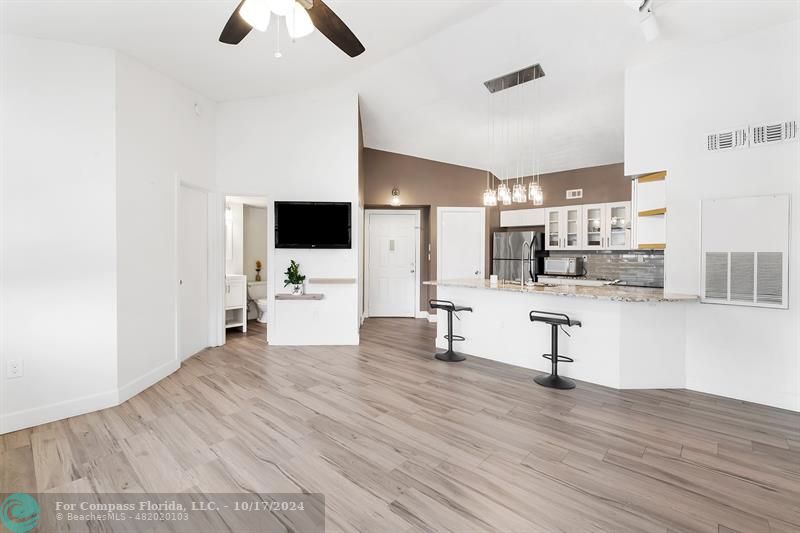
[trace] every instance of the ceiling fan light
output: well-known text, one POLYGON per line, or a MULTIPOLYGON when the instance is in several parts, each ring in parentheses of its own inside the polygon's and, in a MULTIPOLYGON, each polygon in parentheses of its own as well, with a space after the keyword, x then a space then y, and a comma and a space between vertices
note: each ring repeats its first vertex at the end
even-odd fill
POLYGON ((308 35, 313 32, 315 28, 307 11, 300 3, 294 2, 293 8, 286 20, 287 28, 289 35, 292 39, 300 38, 308 35))
POLYGON ((293 9, 294 4, 296 3, 295 0, 267 0, 269 1, 271 12, 279 16, 285 17, 289 16, 293 9))
POLYGON ((270 5, 269 0, 246 0, 239 11, 239 13, 243 20, 255 29, 262 32, 266 31, 269 25, 271 16, 270 13, 270 5))

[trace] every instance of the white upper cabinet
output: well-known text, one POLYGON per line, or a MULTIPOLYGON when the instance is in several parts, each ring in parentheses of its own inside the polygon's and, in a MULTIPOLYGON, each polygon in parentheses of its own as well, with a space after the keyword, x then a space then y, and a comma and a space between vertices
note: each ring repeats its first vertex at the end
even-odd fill
POLYGON ((631 248, 631 225, 632 219, 631 206, 631 202, 619 202, 615 203, 610 203, 605 205, 605 220, 606 222, 605 249, 620 249, 625 250, 631 248))
POLYGON ((545 214, 545 224, 546 246, 547 250, 625 250, 631 248, 631 202, 616 202, 604 204, 591 204, 563 207, 547 208, 545 214))
POLYGON ((527 209, 505 210, 500 212, 500 226, 505 227, 538 226, 545 225, 545 208, 535 208, 533 209, 527 209))
POLYGON ((584 249, 605 249, 606 220, 604 204, 591 204, 582 206, 583 212, 582 238, 584 249))
POLYGON ((546 249, 551 250, 578 250, 582 248, 581 237, 581 206, 566 206, 568 207, 548 208, 545 212, 545 223, 546 249))

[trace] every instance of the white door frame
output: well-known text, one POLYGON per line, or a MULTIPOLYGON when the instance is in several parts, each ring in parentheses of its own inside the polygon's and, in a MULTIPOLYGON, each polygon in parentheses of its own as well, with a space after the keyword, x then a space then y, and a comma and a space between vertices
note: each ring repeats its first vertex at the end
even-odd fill
POLYGON ((363 311, 365 319, 369 317, 370 258, 370 234, 371 214, 408 215, 413 214, 415 217, 415 288, 415 314, 416 318, 427 318, 428 314, 421 309, 420 300, 420 295, 421 277, 420 271, 421 261, 420 257, 421 235, 421 211, 418 209, 365 209, 364 216, 365 221, 364 226, 364 306, 363 311))
MULTIPOLYGON (((209 306, 210 314, 209 321, 211 346, 223 346, 226 342, 225 313, 225 260, 226 256, 225 241, 225 199, 229 196, 262 198, 266 200, 267 208, 267 240, 266 273, 268 308, 268 321, 275 316, 274 296, 275 292, 274 259, 274 206, 271 196, 261 193, 245 193, 219 192, 209 194, 209 306)), ((272 329, 267 327, 267 343, 272 329)))
POLYGON ((442 214, 448 212, 476 212, 481 214, 482 227, 481 242, 481 268, 485 278, 486 254, 486 212, 484 207, 438 207, 436 224, 437 228, 437 271, 436 276, 437 280, 441 280, 441 274, 442 256, 441 252, 442 242, 442 214))

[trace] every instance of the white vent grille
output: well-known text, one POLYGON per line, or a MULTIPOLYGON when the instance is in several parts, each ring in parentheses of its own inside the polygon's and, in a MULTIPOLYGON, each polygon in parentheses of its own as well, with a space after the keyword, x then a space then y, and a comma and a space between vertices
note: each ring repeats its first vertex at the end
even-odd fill
POLYGON ((749 132, 748 126, 739 128, 713 133, 707 135, 707 151, 716 151, 745 148, 748 144, 749 132))
POLYGON ((730 259, 730 300, 740 302, 754 302, 754 289, 755 253, 737 252, 732 252, 730 259))
POLYGON ((566 193, 566 199, 570 200, 571 199, 579 199, 583 198, 583 189, 573 189, 571 190, 567 190, 566 193))
POLYGON ((720 299, 727 300, 728 294, 728 253, 707 252, 705 264, 706 267, 705 272, 706 279, 705 284, 705 298, 710 299, 720 299))
POLYGON ((797 121, 786 121, 760 125, 752 127, 753 137, 752 142, 754 146, 764 145, 767 144, 794 140, 798 138, 798 126, 797 121))
POLYGON ((757 280, 757 302, 763 304, 771 304, 780 305, 783 300, 783 292, 782 288, 783 280, 783 274, 782 270, 783 262, 783 257, 782 253, 776 252, 759 252, 758 257, 757 280))

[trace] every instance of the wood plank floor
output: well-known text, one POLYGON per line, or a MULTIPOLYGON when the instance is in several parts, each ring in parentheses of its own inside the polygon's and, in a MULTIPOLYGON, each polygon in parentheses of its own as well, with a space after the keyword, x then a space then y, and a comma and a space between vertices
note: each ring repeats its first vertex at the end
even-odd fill
POLYGON ((535 372, 475 358, 454 365, 432 360, 434 327, 418 319, 370 319, 364 324, 360 347, 268 347, 258 325, 247 334, 231 334, 226 347, 206 350, 185 363, 178 372, 118 407, 6 435, 0 439, 0 491, 153 492, 199 491, 214 492, 323 492, 326 496, 328 531, 704 531, 777 532, 800 531, 800 414, 687 391, 617 391, 582 383, 573 391, 551 391, 531 383, 535 372))

